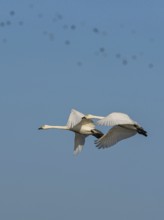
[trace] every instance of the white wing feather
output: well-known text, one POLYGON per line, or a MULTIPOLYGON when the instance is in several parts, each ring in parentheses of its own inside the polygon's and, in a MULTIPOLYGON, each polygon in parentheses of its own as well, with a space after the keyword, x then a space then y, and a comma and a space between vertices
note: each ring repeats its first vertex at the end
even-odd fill
POLYGON ((74 109, 72 109, 68 119, 67 126, 70 128, 74 127, 75 125, 79 123, 84 115, 84 114, 74 109))
POLYGON ((74 148, 74 155, 76 155, 81 152, 85 143, 85 139, 87 136, 88 135, 84 135, 76 133, 75 133, 74 148))
POLYGON ((136 123, 126 114, 117 112, 113 112, 115 113, 112 113, 102 119, 98 120, 97 123, 98 125, 107 126, 112 126, 124 124, 132 124, 136 123))
POLYGON ((132 130, 118 126, 114 126, 114 127, 110 129, 107 133, 108 134, 106 134, 100 138, 95 142, 97 147, 100 148, 105 148, 113 146, 113 145, 122 140, 130 137, 135 135, 137 132, 136 130, 132 130))

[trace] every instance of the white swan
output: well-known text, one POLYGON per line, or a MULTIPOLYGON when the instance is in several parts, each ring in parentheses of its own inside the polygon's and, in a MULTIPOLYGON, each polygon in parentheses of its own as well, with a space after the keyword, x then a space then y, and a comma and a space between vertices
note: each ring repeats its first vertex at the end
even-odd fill
POLYGON ((75 132, 74 149, 74 154, 76 155, 81 152, 85 142, 85 138, 89 135, 92 135, 96 137, 97 138, 99 138, 103 136, 103 133, 95 128, 95 126, 94 122, 90 119, 86 119, 82 113, 74 109, 72 109, 70 115, 68 119, 67 125, 63 126, 46 125, 42 125, 39 129, 60 129, 69 130, 75 132))
POLYGON ((106 134, 101 137, 95 142, 97 147, 100 148, 105 148, 113 146, 113 145, 122 140, 130 137, 133 136, 138 133, 143 135, 146 136, 147 136, 147 132, 136 122, 134 121, 126 114, 118 112, 114 112, 104 117, 102 116, 98 116, 90 114, 84 116, 84 118, 89 119, 99 119, 97 122, 98 125, 111 126, 113 126, 106 134))

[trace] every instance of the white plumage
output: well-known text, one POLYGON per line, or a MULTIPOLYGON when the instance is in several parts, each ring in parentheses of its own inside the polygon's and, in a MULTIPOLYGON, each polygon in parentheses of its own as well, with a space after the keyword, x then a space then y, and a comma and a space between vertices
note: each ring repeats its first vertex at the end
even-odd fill
POLYGON ((85 118, 83 113, 80 112, 74 109, 73 108, 69 116, 68 121, 66 126, 47 125, 42 125, 44 126, 39 127, 39 129, 60 129, 73 131, 75 133, 74 148, 74 154, 76 155, 81 152, 85 143, 85 139, 88 135, 92 135, 98 138, 102 137, 103 135, 103 133, 95 128, 95 126, 94 122, 90 119, 85 118))
POLYGON ((85 115, 85 118, 88 119, 99 119, 97 122, 98 125, 107 126, 113 126, 106 134, 101 137, 95 142, 97 147, 100 148, 105 148, 113 146, 113 145, 122 140, 130 137, 133 136, 138 133, 143 135, 146 136, 147 136, 147 132, 136 122, 133 120, 126 114, 118 112, 113 112, 105 117, 101 116, 91 115, 92 114, 85 115))

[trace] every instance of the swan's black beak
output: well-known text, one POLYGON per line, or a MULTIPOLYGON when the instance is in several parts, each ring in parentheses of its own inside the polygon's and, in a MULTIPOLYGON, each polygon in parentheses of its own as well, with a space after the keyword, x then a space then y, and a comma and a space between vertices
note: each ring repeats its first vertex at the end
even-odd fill
POLYGON ((40 127, 39 126, 38 130, 42 130, 44 128, 40 127))

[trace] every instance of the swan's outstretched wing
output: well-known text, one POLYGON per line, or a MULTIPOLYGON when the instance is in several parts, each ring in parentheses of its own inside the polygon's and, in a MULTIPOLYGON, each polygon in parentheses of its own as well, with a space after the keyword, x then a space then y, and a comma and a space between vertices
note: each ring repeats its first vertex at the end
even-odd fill
POLYGON ((97 123, 99 125, 108 126, 112 126, 124 124, 133 124, 137 122, 134 122, 127 114, 116 112, 114 112, 110 114, 102 119, 98 120, 97 123))
POLYGON ((122 140, 130 137, 136 134, 138 132, 135 130, 133 130, 118 126, 114 126, 114 127, 110 129, 107 133, 107 134, 104 135, 95 142, 97 147, 100 148, 105 148, 113 146, 113 145, 122 140))
POLYGON ((67 126, 70 128, 74 127, 75 125, 79 123, 84 115, 84 114, 74 109, 72 109, 68 119, 67 126))
POLYGON ((76 133, 75 133, 74 148, 74 155, 76 155, 81 152, 85 143, 85 139, 87 136, 88 135, 84 135, 76 133))

